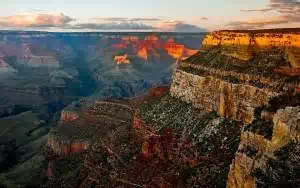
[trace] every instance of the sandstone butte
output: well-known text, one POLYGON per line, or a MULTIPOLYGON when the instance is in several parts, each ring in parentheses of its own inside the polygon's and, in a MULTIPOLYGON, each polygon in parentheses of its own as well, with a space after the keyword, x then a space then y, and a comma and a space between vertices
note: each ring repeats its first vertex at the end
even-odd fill
MULTIPOLYGON (((297 71, 299 66, 299 43, 300 33, 296 30, 234 31, 221 31, 208 34, 203 41, 202 48, 198 53, 178 63, 173 75, 172 83, 170 88, 164 87, 155 88, 146 94, 130 99, 120 101, 108 100, 89 103, 82 101, 78 107, 62 112, 60 125, 52 130, 49 136, 48 146, 52 152, 60 157, 50 160, 48 171, 50 178, 49 187, 64 182, 68 184, 71 180, 61 180, 64 174, 54 169, 63 164, 60 160, 65 160, 74 153, 82 153, 78 160, 83 166, 74 177, 78 181, 76 185, 81 188, 96 185, 103 186, 108 184, 112 187, 190 187, 194 186, 205 187, 252 188, 260 187, 264 180, 257 172, 266 173, 273 183, 280 183, 271 180, 275 177, 280 179, 275 172, 277 168, 270 168, 269 160, 279 160, 276 154, 295 142, 299 148, 300 136, 300 104, 299 75, 297 71)), ((285 163, 284 169, 291 173, 295 173, 292 169, 299 168, 296 163, 285 163)), ((291 176, 297 178, 286 182, 285 186, 295 186, 300 181, 297 173, 291 176)), ((289 155, 299 157, 299 153, 285 153, 289 155)))
POLYGON ((162 49, 168 53, 172 58, 177 59, 179 60, 184 59, 198 52, 198 50, 192 49, 187 48, 186 46, 182 44, 176 43, 174 39, 170 37, 167 41, 164 41, 154 34, 152 35, 147 36, 146 35, 144 39, 142 39, 136 36, 129 36, 123 37, 121 43, 117 44, 114 44, 113 47, 117 49, 124 49, 129 48, 129 44, 132 44, 134 47, 133 54, 128 54, 131 55, 135 55, 146 61, 148 60, 149 56, 154 56, 152 55, 159 57, 159 55, 158 50, 162 49))
POLYGON ((129 58, 127 54, 123 55, 116 56, 114 57, 114 61, 118 64, 130 64, 130 62, 129 58))

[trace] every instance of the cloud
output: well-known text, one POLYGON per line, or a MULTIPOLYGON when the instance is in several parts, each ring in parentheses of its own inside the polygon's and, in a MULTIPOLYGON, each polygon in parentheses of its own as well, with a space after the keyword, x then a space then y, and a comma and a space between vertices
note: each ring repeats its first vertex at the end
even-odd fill
POLYGON ((261 18, 253 20, 243 21, 230 22, 227 26, 230 28, 235 29, 256 29, 274 27, 279 27, 283 24, 291 25, 293 23, 299 23, 300 25, 300 1, 298 0, 269 0, 268 3, 267 7, 259 9, 255 9, 241 10, 243 12, 262 12, 260 13, 273 12, 272 16, 264 14, 261 18))
POLYGON ((69 23, 74 20, 70 17, 62 13, 58 14, 45 14, 40 13, 36 14, 27 14, 19 15, 4 17, 0 17, 0 26, 5 27, 31 27, 57 27, 65 25, 69 23))
POLYGON ((206 32, 207 30, 203 28, 199 27, 195 25, 189 24, 182 21, 165 21, 156 25, 156 28, 162 31, 175 32, 206 32))
POLYGON ((122 17, 98 17, 96 18, 92 18, 92 20, 94 20, 102 22, 123 22, 128 21, 128 18, 122 17))
POLYGON ((273 10, 272 8, 265 8, 261 9, 242 9, 241 12, 267 12, 273 10))
POLYGON ((130 19, 130 21, 145 22, 156 22, 163 21, 161 19, 157 18, 134 18, 130 19))
POLYGON ((142 17, 138 18, 139 17, 135 18, 118 17, 99 17, 95 18, 92 18, 92 20, 94 20, 102 22, 157 22, 162 20, 158 18, 153 18, 151 17, 149 18, 145 17, 147 18, 142 17))
POLYGON ((174 32, 206 32, 207 30, 203 28, 193 25, 178 21, 166 21, 154 25, 150 25, 139 22, 128 22, 114 23, 116 22, 108 23, 85 23, 72 25, 68 25, 64 28, 67 29, 79 30, 86 29, 91 30, 112 31, 153 31, 174 32))
MULTIPOLYGON (((83 30, 106 31, 153 31, 176 32, 202 32, 206 31, 206 30, 195 25, 189 24, 182 21, 171 21, 153 17, 138 17, 134 18, 120 17, 104 17, 92 18, 85 22, 79 21, 72 18, 62 13, 58 14, 54 14, 46 13, 40 10, 37 12, 33 12, 25 14, 6 17, 0 17, 0 28, 11 29, 26 29, 55 30, 78 31, 83 30)), ((208 19, 204 17, 201 19, 205 20, 208 19)))
POLYGON ((201 20, 208 20, 208 18, 206 17, 201 17, 201 20))
POLYGON ((141 23, 127 22, 124 22, 120 23, 99 23, 101 24, 93 23, 85 23, 73 25, 69 25, 64 28, 66 29, 80 29, 99 30, 138 30, 155 30, 155 28, 150 25, 148 25, 141 23))

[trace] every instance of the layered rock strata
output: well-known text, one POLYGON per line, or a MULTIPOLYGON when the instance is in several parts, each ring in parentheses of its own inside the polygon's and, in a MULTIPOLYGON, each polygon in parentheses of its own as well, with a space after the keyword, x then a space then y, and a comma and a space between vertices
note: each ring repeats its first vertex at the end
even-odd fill
POLYGON ((252 32, 225 31, 208 34, 202 42, 203 49, 198 53, 185 60, 179 64, 173 75, 173 80, 171 88, 171 95, 184 101, 192 104, 196 107, 202 107, 210 111, 215 111, 222 116, 250 124, 255 118, 255 110, 268 104, 272 98, 283 95, 298 95, 300 86, 297 66, 295 66, 296 62, 286 55, 286 49, 295 48, 300 44, 298 39, 300 34, 296 33, 276 33, 270 34, 262 32, 252 32))
POLYGON ((227 188, 236 187, 256 187, 256 178, 253 174, 258 170, 266 171, 267 162, 270 158, 274 158, 274 152, 278 151, 282 148, 287 145, 291 142, 300 143, 300 133, 299 129, 300 125, 299 121, 300 117, 300 107, 287 107, 287 108, 278 110, 273 119, 273 123, 272 134, 271 139, 267 139, 262 135, 255 133, 247 131, 243 132, 241 136, 241 141, 238 150, 231 166, 231 170, 228 176, 227 188))
POLYGON ((300 33, 298 30, 291 30, 289 31, 285 30, 275 32, 273 31, 222 31, 214 32, 205 37, 203 44, 203 49, 210 49, 216 47, 222 48, 222 52, 223 54, 247 61, 254 57, 256 52, 261 51, 267 51, 272 48, 277 47, 283 49, 286 53, 288 57, 291 66, 295 68, 300 68, 300 41, 299 37, 300 33))
MULTIPOLYGON (((295 31, 275 31, 224 31, 212 33, 206 36, 203 42, 203 47, 199 53, 185 60, 179 64, 173 75, 173 80, 171 88, 171 95, 196 107, 216 112, 221 116, 242 122, 246 124, 241 135, 241 140, 228 176, 227 187, 257 187, 258 183, 257 178, 261 178, 262 174, 267 173, 270 160, 277 160, 275 156, 283 148, 293 143, 299 144, 299 92, 300 84, 299 75, 300 33, 295 31)), ((299 168, 299 166, 287 166, 293 164, 284 164, 283 168, 299 168)), ((292 185, 295 179, 286 185, 292 185)), ((263 176, 271 179, 275 177, 263 176)), ((282 179, 286 177, 276 177, 282 179)))

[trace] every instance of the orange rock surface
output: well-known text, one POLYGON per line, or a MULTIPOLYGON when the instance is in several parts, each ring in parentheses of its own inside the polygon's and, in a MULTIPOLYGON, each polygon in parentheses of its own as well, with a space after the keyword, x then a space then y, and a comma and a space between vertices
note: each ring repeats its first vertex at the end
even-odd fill
MULTIPOLYGON (((176 43, 174 39, 170 38, 165 42, 157 36, 155 35, 149 35, 144 38, 144 40, 141 39, 136 36, 127 36, 122 38, 122 41, 118 44, 113 44, 112 47, 120 50, 125 49, 130 47, 128 46, 133 46, 133 50, 131 55, 135 55, 139 57, 144 60, 148 60, 149 56, 155 55, 153 56, 158 57, 161 55, 157 52, 160 50, 166 51, 169 55, 175 59, 184 59, 198 52, 198 50, 188 48, 183 44, 176 43)), ((119 55, 115 61, 116 62, 122 62, 124 58, 120 56, 119 58, 119 55)))
POLYGON ((137 56, 145 60, 149 59, 148 58, 148 54, 147 49, 146 47, 142 47, 138 49, 137 56))
POLYGON ((130 61, 127 54, 123 55, 116 56, 114 57, 114 61, 118 64, 130 64, 130 61))
POLYGON ((278 31, 277 33, 265 31, 258 32, 252 31, 245 32, 233 31, 219 31, 217 32, 213 32, 205 37, 203 41, 203 49, 209 49, 218 46, 223 48, 223 54, 227 55, 243 60, 248 60, 252 58, 254 52, 267 50, 275 47, 280 48, 286 51, 287 56, 291 66, 296 68, 300 67, 300 32, 282 32, 278 31))

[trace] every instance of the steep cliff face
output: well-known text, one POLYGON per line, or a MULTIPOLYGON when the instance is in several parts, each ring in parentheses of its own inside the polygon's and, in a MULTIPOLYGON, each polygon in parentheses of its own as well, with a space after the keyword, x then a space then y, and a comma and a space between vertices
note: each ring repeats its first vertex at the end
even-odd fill
MULTIPOLYGON (((61 156, 49 164, 50 183, 48 187, 58 186, 62 182, 69 186, 88 187, 96 186, 125 187, 220 187, 239 188, 277 185, 278 180, 286 179, 287 185, 297 185, 298 180, 296 176, 299 166, 297 162, 299 150, 299 122, 300 90, 298 68, 290 61, 289 49, 296 45, 297 38, 289 37, 285 40, 292 40, 290 46, 281 45, 287 33, 260 31, 239 31, 233 32, 225 31, 208 35, 203 43, 204 48, 194 55, 178 63, 174 71, 171 88, 161 87, 150 90, 147 94, 121 101, 115 100, 98 101, 81 106, 77 117, 66 115, 60 126, 53 128, 47 144, 55 154, 61 156), (56 166, 65 170, 53 172, 56 166), (276 37, 265 42, 265 37, 276 37), (278 152, 283 154, 286 150, 285 156, 278 156, 278 152), (288 178, 284 175, 288 168, 288 178), (76 163, 69 160, 76 158, 76 163), (273 184, 265 183, 266 179, 273 184)), ((150 36, 143 40, 129 37, 122 39, 122 44, 129 46, 134 43, 141 43, 135 49, 144 48, 142 57, 148 59, 158 46, 163 46, 156 37, 150 36)), ((184 47, 169 39, 166 53, 183 57, 184 47)))
POLYGON ((246 123, 251 123, 255 118, 256 109, 267 105, 271 99, 277 96, 288 94, 294 94, 298 93, 300 87, 297 66, 294 66, 296 62, 291 62, 285 51, 291 47, 294 48, 299 44, 298 39, 300 34, 294 33, 274 33, 246 32, 225 31, 221 32, 215 32, 207 35, 203 41, 203 48, 200 52, 186 59, 179 64, 177 69, 174 73, 171 89, 171 95, 192 104, 197 107, 202 107, 208 110, 215 111, 222 116, 236 120, 241 120, 246 123))
MULTIPOLYGON (((247 131, 243 132, 241 136, 241 141, 238 150, 231 166, 231 170, 228 176, 227 188, 236 187, 257 187, 256 179, 258 178, 256 172, 260 170, 261 171, 267 171, 268 161, 272 158, 276 158, 274 157, 275 153, 292 142, 299 144, 300 138, 299 124, 300 112, 300 107, 287 107, 287 108, 278 110, 273 119, 273 125, 271 139, 268 139, 263 136, 256 133, 247 131)), ((283 168, 295 168, 290 164, 283 164, 283 168)), ((290 185, 292 186, 293 182, 278 182, 277 183, 281 184, 290 185)), ((299 169, 299 165, 295 167, 299 169)), ((271 183, 273 183, 276 185, 276 181, 271 183)), ((264 126, 263 124, 260 126, 264 126)))
POLYGON ((203 44, 203 49, 210 49, 214 47, 218 47, 222 48, 222 53, 226 55, 234 57, 245 61, 249 60, 253 57, 256 52, 262 51, 266 51, 270 49, 275 47, 280 48, 285 51, 289 61, 291 67, 296 68, 300 68, 300 38, 299 40, 300 33, 291 31, 289 32, 283 32, 253 31, 244 32, 234 31, 221 31, 217 32, 214 32, 210 34, 204 39, 203 44))
POLYGON ((254 87, 250 85, 238 84, 231 83, 217 78, 200 76, 189 73, 179 70, 177 70, 173 76, 173 80, 171 90, 171 95, 184 101, 190 103, 194 106, 199 108, 204 107, 206 110, 218 112, 221 116, 237 120, 241 120, 247 123, 251 123, 254 119, 255 113, 255 109, 264 105, 266 105, 271 98, 278 95, 278 93, 254 87))
MULTIPOLYGON (((267 31, 223 31, 212 33, 206 36, 203 42, 203 47, 200 52, 178 64, 174 73, 170 93, 174 97, 191 104, 197 108, 216 112, 221 116, 246 123, 241 135, 241 140, 228 176, 227 187, 252 187, 274 185, 281 185, 278 179, 285 179, 284 174, 276 174, 282 168, 298 169, 300 165, 285 164, 281 167, 270 167, 269 160, 276 164, 278 159, 277 153, 292 143, 299 144, 299 104, 299 90, 300 86, 299 73, 300 33, 293 32, 267 31)), ((298 180, 294 178, 291 182, 285 184, 291 185, 298 180)), ((286 174, 295 172, 292 170, 286 174)), ((298 151, 288 151, 293 153, 298 151)))

